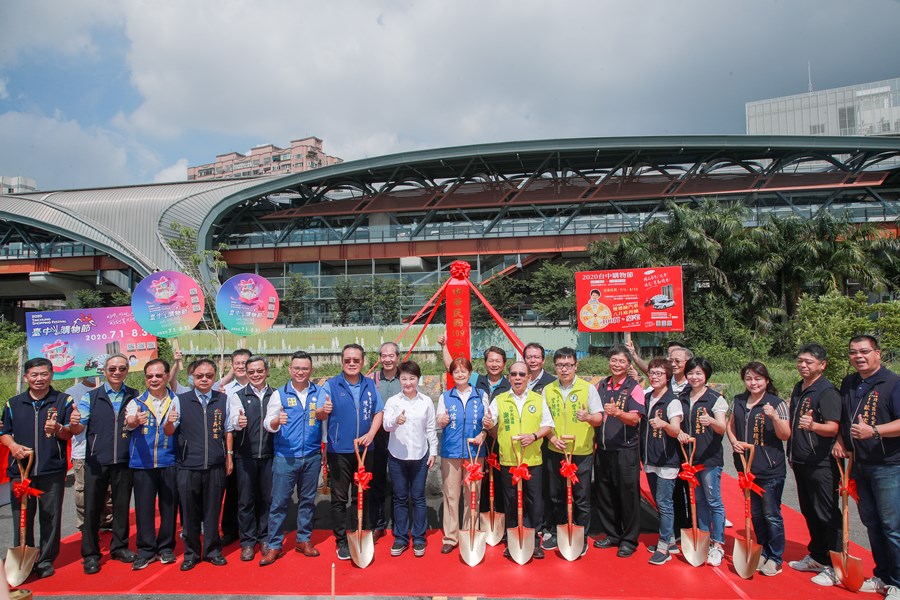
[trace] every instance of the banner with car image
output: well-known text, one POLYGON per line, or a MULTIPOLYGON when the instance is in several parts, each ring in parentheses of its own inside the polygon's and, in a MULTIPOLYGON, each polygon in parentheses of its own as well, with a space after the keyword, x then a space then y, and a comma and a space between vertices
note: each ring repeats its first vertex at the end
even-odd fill
POLYGON ((684 331, 684 312, 682 282, 682 268, 678 266, 639 269, 627 269, 575 272, 575 284, 579 331, 594 332, 627 332, 684 331))

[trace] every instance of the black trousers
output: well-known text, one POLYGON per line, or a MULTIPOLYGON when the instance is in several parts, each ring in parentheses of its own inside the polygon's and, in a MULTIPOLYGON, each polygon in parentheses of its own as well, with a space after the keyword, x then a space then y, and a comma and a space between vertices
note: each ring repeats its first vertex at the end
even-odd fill
POLYGON ((558 476, 559 458, 559 454, 548 449, 549 441, 544 440, 541 447, 542 459, 542 497, 544 510, 541 516, 541 521, 538 527, 541 531, 555 532, 555 515, 553 511, 554 505, 552 491, 550 484, 553 476, 552 473, 556 469, 558 476))
POLYGON ((87 460, 84 467, 84 483, 85 511, 81 542, 81 553, 83 558, 100 558, 99 530, 106 502, 107 490, 111 488, 112 512, 112 538, 110 544, 110 554, 128 549, 130 530, 129 517, 133 483, 133 474, 127 463, 103 465, 87 460))
POLYGON ((177 499, 176 466, 151 469, 132 469, 137 537, 137 553, 142 558, 151 559, 164 550, 174 551, 176 526, 177 499), (160 520, 159 530, 156 529, 157 507, 160 520))
MULTIPOLYGON (((350 521, 350 527, 355 529, 357 521, 357 507, 358 499, 357 486, 354 481, 354 475, 357 471, 357 462, 356 455, 352 453, 334 453, 328 452, 327 456, 331 489, 331 503, 330 510, 333 529, 337 544, 347 544, 347 515, 348 501, 351 510, 350 521)), ((365 466, 366 470, 372 472, 375 453, 370 452, 366 454, 365 466)), ((366 516, 364 511, 363 517, 364 521, 363 528, 368 529, 365 523, 366 516)), ((363 502, 369 500, 368 495, 363 502)))
POLYGON ((208 559, 222 554, 221 543, 218 528, 225 486, 225 465, 220 465, 202 470, 194 470, 178 468, 177 475, 178 494, 182 511, 185 551, 183 560, 193 560, 208 559), (203 541, 201 549, 201 522, 203 533, 203 541))
POLYGON ((690 529, 692 526, 692 519, 689 492, 686 481, 680 478, 676 478, 673 494, 674 528, 676 539, 680 539, 680 533, 682 529, 690 529))
POLYGON ((594 485, 593 494, 599 510, 600 529, 621 546, 633 548, 637 547, 640 524, 640 461, 638 448, 615 450, 605 450, 598 447, 594 461, 594 485))
MULTIPOLYGON (((521 481, 523 494, 523 527, 534 528, 536 539, 539 534, 539 527, 542 521, 544 511, 542 489, 543 491, 543 465, 528 467, 532 479, 521 481)), ((518 512, 517 485, 512 485, 512 475, 508 466, 501 466, 501 477, 506 509, 505 518, 507 529, 518 527, 518 512)))
POLYGON ((388 477, 387 473, 389 452, 387 448, 389 433, 380 428, 375 437, 369 452, 374 455, 372 466, 373 477, 370 487, 370 494, 366 497, 368 517, 373 529, 384 530, 387 526, 386 502, 391 496, 388 484, 388 477))
POLYGON ((269 510, 272 500, 273 462, 272 457, 264 458, 254 458, 235 455, 234 468, 238 491, 238 521, 240 536, 240 543, 242 547, 253 547, 258 543, 261 548, 268 538, 268 522, 269 510))
MULTIPOLYGON (((577 468, 578 483, 572 485, 573 501, 573 524, 585 527, 586 532, 589 528, 591 516, 591 481, 593 462, 593 455, 576 456, 571 457, 577 468)), ((552 451, 551 464, 556 468, 548 469, 551 501, 550 510, 545 510, 550 519, 549 531, 555 535, 557 525, 562 525, 568 523, 567 504, 567 479, 560 474, 560 463, 564 455, 552 451)))
MULTIPOLYGON (((27 546, 35 547, 34 518, 37 514, 40 530, 38 555, 35 565, 42 568, 51 566, 59 554, 61 534, 61 520, 66 472, 50 473, 31 477, 31 487, 44 492, 38 499, 29 495, 26 506, 26 516, 25 539, 27 546)), ((21 500, 15 497, 11 484, 10 497, 13 521, 13 546, 21 545, 20 528, 21 500)), ((21 482, 19 477, 12 479, 12 483, 21 482)))
POLYGON ((239 496, 237 486, 237 480, 234 472, 225 478, 224 489, 224 502, 221 509, 221 526, 222 536, 236 539, 239 534, 238 507, 239 503, 239 496))
POLYGON ((793 463, 792 467, 795 474, 800 510, 806 521, 811 540, 807 547, 811 558, 824 565, 831 565, 829 551, 840 551, 842 547, 842 525, 838 491, 837 490, 840 480, 835 460, 830 459, 828 465, 812 465, 793 463))

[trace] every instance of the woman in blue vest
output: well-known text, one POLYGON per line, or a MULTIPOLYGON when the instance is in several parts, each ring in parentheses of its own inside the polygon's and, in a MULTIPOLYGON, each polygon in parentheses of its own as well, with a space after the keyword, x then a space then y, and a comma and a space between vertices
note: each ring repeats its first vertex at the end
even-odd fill
MULTIPOLYGON (((451 361, 450 371, 455 386, 443 393, 439 401, 437 412, 437 424, 443 430, 441 442, 441 467, 443 495, 443 542, 441 553, 448 554, 458 545, 459 525, 459 501, 465 474, 462 463, 469 460, 470 452, 475 453, 478 447, 468 448, 467 439, 475 438, 476 444, 481 445, 485 438, 482 421, 489 404, 487 394, 469 385, 472 368, 471 361, 463 356, 451 361)), ((463 529, 471 528, 470 511, 464 511, 463 529)), ((475 459, 481 464, 486 451, 482 445, 475 459)), ((480 480, 475 482, 477 494, 480 490, 480 480)))
POLYGON ((786 474, 786 464, 784 442, 790 437, 791 429, 787 404, 780 398, 765 365, 759 362, 750 362, 740 370, 747 391, 735 396, 731 416, 728 422, 728 435, 735 452, 734 457, 736 470, 744 470, 740 455, 755 447, 751 471, 755 478, 755 483, 764 491, 760 494, 751 493, 751 510, 754 532, 763 549, 759 571, 765 576, 773 576, 782 572, 782 557, 785 546, 785 533, 781 510, 781 502, 786 474))

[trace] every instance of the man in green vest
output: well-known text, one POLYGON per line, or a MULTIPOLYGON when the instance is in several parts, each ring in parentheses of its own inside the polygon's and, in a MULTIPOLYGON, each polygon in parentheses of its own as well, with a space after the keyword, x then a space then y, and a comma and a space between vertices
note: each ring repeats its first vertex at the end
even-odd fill
MULTIPOLYGON (((558 379, 543 388, 544 400, 552 416, 555 426, 549 437, 547 446, 553 457, 545 466, 545 476, 549 478, 551 505, 546 507, 548 522, 559 525, 567 523, 566 496, 566 479, 572 479, 573 507, 573 523, 588 530, 590 523, 590 485, 593 462, 594 428, 602 424, 603 405, 597 389, 586 381, 576 377, 577 365, 576 350, 565 347, 557 350, 553 358, 558 379), (563 464, 566 451, 572 454, 572 465, 563 464), (574 440, 564 440, 562 436, 574 436, 574 440)), ((554 528, 543 540, 542 547, 546 550, 552 550, 558 547, 554 528)), ((581 554, 587 552, 587 537, 581 554)))
MULTIPOLYGON (((541 464, 542 464, 541 441, 553 428, 554 422, 546 403, 541 395, 528 389, 528 369, 524 362, 517 362, 510 365, 509 376, 511 390, 497 395, 492 401, 483 423, 485 429, 492 430, 498 441, 502 486, 505 499, 507 528, 518 527, 517 494, 517 482, 521 479, 523 486, 523 526, 533 529, 540 525, 543 512, 541 464)), ((537 559, 543 558, 544 554, 536 536, 536 542, 533 557, 537 559)), ((503 556, 510 557, 508 547, 503 556)))

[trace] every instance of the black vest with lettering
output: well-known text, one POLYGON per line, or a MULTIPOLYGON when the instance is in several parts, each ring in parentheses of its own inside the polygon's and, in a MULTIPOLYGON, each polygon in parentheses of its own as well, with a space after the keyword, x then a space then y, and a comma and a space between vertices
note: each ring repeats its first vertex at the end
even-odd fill
MULTIPOLYGON (((618 450, 634 448, 639 446, 640 427, 627 425, 617 418, 604 414, 603 424, 595 429, 595 440, 601 450, 618 450)), ((616 403, 619 409, 628 412, 628 402, 633 390, 639 383, 630 377, 625 378, 618 389, 608 390, 609 376, 600 381, 597 387, 603 405, 612 402, 616 403)))
MULTIPOLYGON (((749 391, 735 396, 732 411, 734 431, 738 440, 756 445, 751 472, 760 480, 773 479, 786 476, 786 466, 784 442, 777 437, 774 423, 762 410, 767 403, 777 410, 784 400, 767 392, 751 409, 747 405, 749 391)), ((734 453, 735 468, 740 472, 744 469, 738 453, 734 453)))
POLYGON ((648 409, 647 418, 641 420, 643 460, 646 465, 658 467, 677 467, 682 463, 677 439, 672 437, 663 429, 653 429, 649 424, 650 418, 659 418, 668 423, 667 409, 671 402, 680 402, 669 387, 661 398, 651 406, 653 391, 646 393, 645 402, 648 409))
POLYGON ((710 388, 691 406, 690 399, 691 388, 687 386, 680 397, 686 417, 682 422, 682 429, 696 439, 693 464, 703 464, 707 468, 722 467, 724 464, 722 443, 724 434, 717 434, 711 426, 705 426, 701 425, 698 418, 700 409, 704 407, 712 419, 714 414, 712 409, 720 395, 710 388))
POLYGON ((841 433, 844 437, 845 448, 854 452, 854 462, 866 464, 900 464, 900 437, 874 439, 874 437, 864 440, 850 438, 850 426, 862 416, 865 423, 871 426, 884 425, 900 418, 900 414, 895 414, 891 406, 891 397, 896 386, 900 384, 900 376, 883 366, 864 383, 858 373, 851 374, 843 379, 840 391, 842 398, 842 410, 841 433))
POLYGON ((87 446, 85 461, 98 465, 129 464, 130 433, 125 424, 126 412, 125 408, 130 401, 140 394, 136 389, 123 385, 121 391, 123 400, 117 414, 107 392, 106 385, 102 385, 89 392, 90 412, 85 435, 87 446))
POLYGON ((825 419, 821 412, 821 398, 828 393, 833 393, 839 400, 839 395, 834 385, 825 377, 821 376, 807 388, 803 389, 803 381, 798 382, 793 389, 791 396, 790 409, 791 436, 787 443, 788 457, 792 463, 815 465, 829 465, 833 460, 831 453, 835 438, 822 436, 807 430, 800 430, 799 425, 799 419, 809 411, 813 411, 813 420, 818 423, 824 423, 825 419))
POLYGON ((176 459, 179 467, 192 470, 203 470, 225 464, 225 426, 227 397, 221 392, 213 391, 205 409, 195 390, 178 395, 181 410, 178 437, 178 450, 176 459))
MULTIPOLYGON (((58 423, 64 426, 68 424, 72 401, 68 394, 56 390, 51 386, 46 396, 41 401, 34 403, 27 390, 9 400, 6 409, 12 417, 12 435, 15 443, 34 449, 34 458, 30 475, 35 476, 68 471, 67 449, 68 441, 61 440, 55 435, 48 438, 43 431, 50 409, 56 410, 58 423)), ((9 455, 8 475, 12 478, 19 479, 20 475, 15 459, 9 455)))
POLYGON ((243 429, 233 432, 234 439, 233 448, 236 456, 244 458, 270 458, 274 455, 273 444, 273 434, 265 429, 263 425, 267 404, 273 392, 271 387, 267 386, 263 395, 262 402, 249 384, 235 392, 243 408, 244 414, 247 419, 247 425, 243 429))

